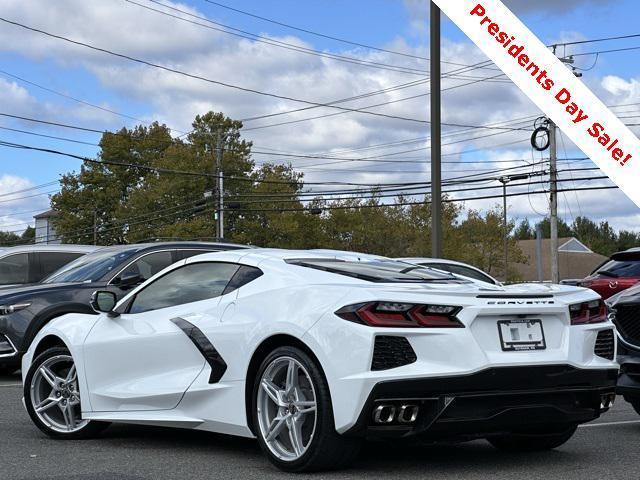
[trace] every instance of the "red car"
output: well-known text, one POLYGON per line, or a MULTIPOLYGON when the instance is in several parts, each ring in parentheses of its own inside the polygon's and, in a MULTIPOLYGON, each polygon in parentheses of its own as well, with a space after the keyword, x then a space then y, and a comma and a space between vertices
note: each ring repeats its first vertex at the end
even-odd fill
POLYGON ((590 288, 600 294, 603 300, 640 282, 640 248, 634 248, 613 254, 610 259, 597 268, 587 277, 578 283, 579 286, 590 288))

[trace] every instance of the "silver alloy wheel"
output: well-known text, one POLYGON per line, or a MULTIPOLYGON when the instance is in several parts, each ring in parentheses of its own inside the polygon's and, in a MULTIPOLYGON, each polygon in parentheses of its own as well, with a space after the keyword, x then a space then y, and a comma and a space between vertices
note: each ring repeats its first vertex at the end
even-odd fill
POLYGON ((73 359, 70 355, 58 355, 48 359, 42 363, 32 377, 30 388, 31 404, 36 415, 49 428, 59 433, 72 433, 80 430, 90 421, 81 419, 80 394, 78 386, 78 378, 76 369, 73 359))
POLYGON ((285 356, 274 359, 267 367, 261 377, 257 395, 257 413, 260 431, 262 437, 269 449, 278 459, 285 461, 295 461, 304 455, 312 441, 315 431, 317 419, 316 395, 312 379, 303 365, 297 360, 291 357, 285 356))

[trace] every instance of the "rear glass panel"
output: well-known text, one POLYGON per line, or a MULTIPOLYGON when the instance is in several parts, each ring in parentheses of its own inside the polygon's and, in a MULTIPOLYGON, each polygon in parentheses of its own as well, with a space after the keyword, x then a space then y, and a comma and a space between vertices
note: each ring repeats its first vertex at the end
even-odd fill
POLYGON ((605 272, 602 276, 607 276, 606 273, 610 273, 612 277, 640 277, 640 261, 636 260, 611 260, 597 269, 596 273, 605 272))
POLYGON ((373 282, 388 283, 424 283, 431 282, 454 283, 466 283, 468 282, 445 272, 441 272, 426 267, 409 264, 403 262, 382 260, 361 262, 357 261, 347 261, 336 259, 289 259, 287 263, 304 267, 316 269, 373 282))
POLYGON ((490 277, 470 268, 455 264, 422 264, 425 266, 429 266, 433 268, 450 272, 458 275, 462 275, 471 278, 485 282, 494 284, 494 281, 490 277))

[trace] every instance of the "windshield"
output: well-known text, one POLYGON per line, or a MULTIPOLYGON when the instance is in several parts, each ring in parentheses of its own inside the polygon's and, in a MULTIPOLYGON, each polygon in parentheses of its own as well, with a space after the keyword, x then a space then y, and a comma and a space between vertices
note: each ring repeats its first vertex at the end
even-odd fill
POLYGON ((126 250, 118 249, 107 249, 98 251, 81 257, 59 269, 43 281, 43 283, 93 282, 98 281, 123 262, 137 252, 140 248, 131 248, 126 250))
POLYGON ((388 260, 360 261, 347 261, 336 259, 296 259, 287 261, 287 263, 357 278, 373 282, 390 283, 411 283, 434 282, 467 282, 449 273, 435 270, 427 267, 414 265, 398 261, 388 260))
POLYGON ((597 269, 596 273, 604 276, 617 277, 636 277, 640 276, 640 261, 626 260, 611 260, 597 269))

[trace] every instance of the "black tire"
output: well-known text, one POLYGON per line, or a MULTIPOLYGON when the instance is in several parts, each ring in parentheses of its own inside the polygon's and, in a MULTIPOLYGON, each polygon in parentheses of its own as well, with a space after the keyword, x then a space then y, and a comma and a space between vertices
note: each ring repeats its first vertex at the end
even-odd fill
POLYGON ((489 437, 487 439, 494 447, 503 450, 513 452, 525 452, 551 450, 560 446, 567 442, 573 436, 577 429, 577 425, 573 425, 563 430, 555 432, 548 432, 515 433, 489 437))
POLYGON ((280 469, 287 472, 311 472, 333 470, 344 468, 357 456, 362 443, 361 439, 344 437, 336 433, 329 388, 323 372, 315 360, 299 348, 286 346, 275 349, 262 362, 254 381, 251 399, 251 411, 254 430, 261 448, 271 463, 280 469), (290 357, 300 362, 307 371, 313 383, 313 387, 316 393, 316 401, 317 415, 314 435, 304 454, 298 459, 291 461, 281 460, 271 452, 263 437, 259 426, 257 402, 258 392, 263 373, 270 364, 279 357, 290 357))
POLYGON ((29 415, 34 424, 44 433, 52 438, 73 440, 89 438, 95 436, 109 426, 109 423, 103 422, 90 421, 83 427, 79 430, 68 433, 64 433, 54 430, 44 423, 35 412, 32 400, 31 389, 32 380, 35 373, 45 361, 55 356, 64 355, 70 356, 70 352, 65 347, 54 347, 45 351, 39 355, 33 360, 25 378, 24 387, 24 399, 26 408, 29 415))
POLYGON ((632 406, 636 412, 636 413, 640 414, 640 398, 636 398, 638 397, 630 399, 628 401, 632 406))

